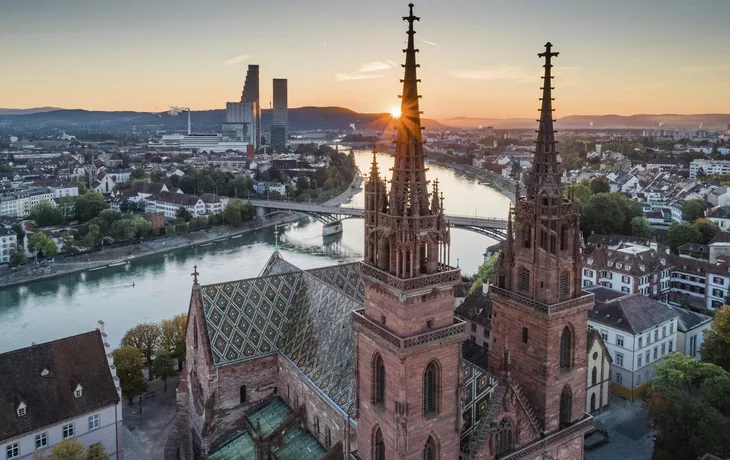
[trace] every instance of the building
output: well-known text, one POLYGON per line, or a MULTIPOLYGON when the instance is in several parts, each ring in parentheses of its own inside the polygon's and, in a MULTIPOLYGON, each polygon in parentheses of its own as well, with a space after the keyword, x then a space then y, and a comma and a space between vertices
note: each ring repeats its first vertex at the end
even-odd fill
POLYGON ((225 121, 222 126, 223 141, 230 142, 242 143, 253 146, 255 151, 258 147, 256 140, 256 134, 259 129, 257 124, 259 111, 257 104, 254 102, 227 102, 226 107, 226 114, 225 121))
POLYGON ((271 144, 274 149, 278 151, 285 151, 288 140, 288 98, 287 79, 273 79, 273 117, 271 129, 271 144))
POLYGON ((196 218, 206 213, 206 205, 197 195, 188 195, 183 193, 165 192, 161 192, 145 199, 146 204, 145 209, 145 213, 151 213, 162 212, 166 218, 172 219, 176 218, 176 213, 181 207, 185 209, 195 218, 196 218))
POLYGON ((672 305, 668 305, 678 316, 677 350, 684 354, 695 358, 701 360, 700 350, 704 340, 704 331, 711 329, 713 320, 712 317, 677 306, 672 305))
POLYGON ((111 358, 111 350, 102 329, 0 354, 0 373, 3 377, 3 382, 0 386, 0 443, 6 459, 32 459, 35 453, 49 449, 66 438, 74 438, 86 446, 101 444, 111 460, 123 460, 123 440, 121 392, 111 358))
POLYGON ((492 326, 491 322, 492 318, 491 301, 489 295, 480 290, 466 296, 463 302, 455 308, 454 312, 455 316, 466 322, 468 339, 484 348, 488 353, 492 348, 492 336, 491 332, 492 326))
POLYGON ((211 133, 193 133, 191 134, 175 134, 163 135, 159 143, 153 142, 148 143, 150 147, 159 148, 187 149, 205 152, 224 152, 228 150, 232 150, 242 152, 246 152, 249 144, 245 142, 232 141, 224 139, 223 134, 211 133))
POLYGON ((17 234, 13 231, 4 227, 0 227, 0 264, 9 264, 11 256, 13 252, 17 246, 17 234))
POLYGON ((593 413, 601 410, 608 406, 609 402, 612 358, 598 331, 594 329, 589 329, 587 342, 586 405, 586 413, 593 413))
POLYGON ((253 185, 254 193, 260 194, 264 194, 273 192, 277 192, 282 196, 286 196, 287 193, 285 184, 274 182, 258 182, 253 185))
POLYGON ((0 216, 19 217, 23 218, 28 216, 32 207, 42 202, 47 201, 54 205, 55 192, 48 188, 30 188, 32 189, 17 190, 0 193, 0 216))
POLYGON ((677 350, 678 338, 677 339, 678 314, 667 306, 647 297, 637 294, 626 294, 597 286, 587 289, 595 295, 595 309, 589 314, 588 321, 589 327, 598 331, 612 358, 611 373, 611 391, 624 398, 631 399, 643 395, 648 388, 653 377, 653 366, 667 354, 677 350))
POLYGON ((706 175, 721 174, 730 174, 730 160, 720 160, 696 159, 690 163, 690 171, 689 178, 692 179, 706 175))
POLYGON ((730 206, 716 206, 707 211, 706 215, 707 219, 714 223, 721 231, 726 232, 730 232, 730 206))
POLYGON ((260 99, 259 76, 259 65, 250 65, 249 64, 240 102, 245 103, 251 103, 255 104, 255 141, 254 143, 255 149, 256 151, 261 144, 261 108, 260 99))
POLYGON ((206 193, 200 196, 200 200, 205 204, 205 214, 217 214, 222 213, 227 205, 229 200, 227 197, 223 197, 210 193, 206 193))
MULTIPOLYGON (((276 250, 258 278, 201 286, 195 269, 188 313, 186 364, 177 392, 178 412, 166 449, 166 458, 232 458, 281 458, 285 452, 311 452, 310 458, 458 460, 461 456, 479 459, 555 458, 583 458, 583 434, 593 427, 593 419, 584 413, 587 319, 593 296, 579 292, 577 212, 564 227, 571 245, 563 254, 569 261, 571 284, 561 303, 542 296, 541 292, 558 293, 564 277, 544 278, 535 270, 535 280, 550 283, 529 293, 500 282, 498 298, 494 297, 495 344, 486 364, 483 349, 467 340, 466 322, 454 317, 454 288, 462 282, 459 269, 448 265, 449 231, 437 185, 427 183, 419 116, 413 10, 411 5, 401 106, 393 169, 389 186, 380 175, 375 160, 365 186, 364 261, 304 271, 286 262, 276 250), (531 332, 514 329, 529 321, 531 332), (525 322, 506 323, 517 315, 525 322), (418 191, 407 200, 404 190, 418 191), (560 351, 546 344, 561 343, 560 351)), ((551 93, 546 84, 537 156, 557 169, 558 162, 552 146, 551 93)), ((522 266, 526 262, 520 240, 510 234, 501 269, 506 275, 513 253, 522 266)), ((539 202, 545 177, 533 173, 529 197, 518 201, 518 218, 523 218, 528 199, 539 202)), ((546 45, 545 79, 551 80, 551 44, 546 45)), ((540 249, 541 257, 557 262, 540 249)), ((556 195, 561 197, 558 180, 556 195)))

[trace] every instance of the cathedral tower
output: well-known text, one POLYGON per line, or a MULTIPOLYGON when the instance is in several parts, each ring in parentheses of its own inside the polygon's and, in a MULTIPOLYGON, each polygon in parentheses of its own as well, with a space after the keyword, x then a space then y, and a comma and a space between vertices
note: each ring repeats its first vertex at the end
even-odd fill
POLYGON ((526 196, 518 197, 511 212, 506 245, 495 273, 495 284, 490 289, 493 306, 494 353, 490 358, 490 369, 501 369, 504 350, 509 350, 511 373, 531 400, 546 434, 554 432, 584 417, 587 315, 593 306, 593 295, 582 292, 579 219, 577 209, 570 200, 563 198, 560 158, 557 152, 553 125, 551 60, 559 54, 552 51, 552 44, 546 43, 545 52, 538 55, 545 60, 538 136, 532 169, 528 180, 526 196))
POLYGON ((460 271, 448 265, 449 233, 437 184, 429 190, 424 161, 419 104, 414 22, 418 20, 410 3, 410 14, 402 19, 409 22, 400 116, 398 120, 395 161, 389 189, 380 177, 375 156, 365 187, 365 258, 361 271, 366 285, 364 308, 353 313, 356 336, 358 427, 357 434, 358 456, 362 460, 429 459, 454 460, 458 459, 460 431, 459 396, 461 365, 461 343, 466 337, 465 324, 454 318, 453 286, 460 282, 460 271))

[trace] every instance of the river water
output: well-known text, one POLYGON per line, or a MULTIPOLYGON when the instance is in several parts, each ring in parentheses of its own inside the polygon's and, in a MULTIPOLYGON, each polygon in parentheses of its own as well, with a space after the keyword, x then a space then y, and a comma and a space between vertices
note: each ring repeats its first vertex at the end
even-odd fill
MULTIPOLYGON (((202 285, 257 276, 274 249, 273 229, 266 229, 202 248, 183 249, 133 260, 128 265, 96 271, 71 274, 59 278, 0 289, 0 353, 22 347, 88 331, 95 327, 97 320, 105 320, 110 345, 116 347, 125 331, 139 322, 157 321, 188 311, 193 267, 197 265, 202 285)), ((340 238, 325 245, 321 235, 322 225, 308 217, 280 229, 279 248, 284 258, 300 268, 311 268, 358 260, 362 257, 363 229, 362 219, 348 219, 343 222, 344 232, 340 238)), ((447 214, 474 215, 485 217, 506 217, 510 200, 493 189, 459 176, 449 169, 438 166, 429 166, 428 179, 438 178, 445 198, 447 214)), ((494 243, 492 239, 466 230, 452 229, 451 264, 460 266, 465 274, 473 274, 481 261, 485 248, 494 243)), ((369 172, 372 153, 356 151, 356 162, 363 173, 369 172)), ((393 158, 385 154, 378 154, 381 175, 385 173, 390 177, 393 158)), ((347 206, 363 207, 364 202, 361 191, 347 206)))

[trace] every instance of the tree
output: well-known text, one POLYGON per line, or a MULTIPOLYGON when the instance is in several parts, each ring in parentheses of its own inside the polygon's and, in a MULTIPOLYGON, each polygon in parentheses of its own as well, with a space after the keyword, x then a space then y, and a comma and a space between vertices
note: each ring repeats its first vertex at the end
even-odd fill
POLYGON ((704 332, 704 342, 701 347, 700 352, 703 360, 714 364, 730 372, 730 306, 725 305, 716 311, 711 329, 704 332))
POLYGON ((494 268, 498 260, 498 255, 494 255, 490 257, 479 267, 469 292, 470 294, 478 291, 482 289, 484 283, 490 283, 492 279, 494 268))
POLYGON ((48 201, 43 201, 30 208, 29 218, 35 222, 40 227, 60 224, 64 221, 64 216, 57 206, 48 201))
POLYGON ((166 393, 167 387, 167 379, 175 375, 175 368, 172 356, 165 350, 160 350, 155 357, 152 370, 155 377, 164 380, 164 390, 166 393))
POLYGON ((624 225, 624 213, 615 197, 609 194, 602 193, 602 194, 592 196, 582 207, 580 221, 582 231, 586 237, 592 233, 604 234, 617 233, 622 233, 624 225))
POLYGON ((692 224, 684 222, 684 223, 673 222, 670 226, 668 232, 669 245, 672 251, 676 254, 678 251, 678 247, 686 243, 700 243, 702 240, 702 236, 696 226, 692 224))
POLYGON ((34 460, 85 460, 84 447, 78 439, 70 438, 66 438, 60 443, 52 447, 47 456, 44 451, 39 452, 33 456, 34 460))
POLYGON ((70 254, 74 254, 80 251, 79 250, 78 243, 70 232, 64 233, 60 239, 62 244, 62 249, 64 253, 70 254))
POLYGON ((130 175, 130 180, 142 180, 147 178, 145 171, 141 168, 133 168, 133 169, 130 175))
POLYGON ((103 197, 100 193, 93 191, 88 191, 88 192, 78 197, 75 206, 75 213, 78 220, 82 222, 86 222, 97 216, 99 213, 107 207, 103 197))
POLYGON ((39 251, 43 257, 53 257, 58 253, 58 249, 56 244, 54 240, 48 235, 42 232, 38 232, 33 234, 30 239, 28 247, 32 251, 39 251))
POLYGON ((238 227, 242 222, 252 220, 256 212, 250 202, 243 203, 245 202, 238 200, 232 200, 226 207, 223 212, 223 218, 226 223, 238 227))
POLYGON ((182 364, 185 359, 186 351, 187 314, 180 314, 161 322, 160 327, 161 333, 160 344, 160 348, 165 350, 170 356, 177 360, 178 364, 178 370, 182 370, 182 364))
POLYGON ((621 233, 628 236, 632 231, 631 222, 634 217, 640 217, 644 216, 642 207, 640 203, 634 200, 630 199, 625 195, 621 193, 611 193, 610 195, 617 203, 621 209, 624 216, 623 229, 621 233))
POLYGON ((100 443, 95 443, 88 447, 86 456, 86 460, 109 460, 109 456, 106 452, 102 444, 100 443))
POLYGON ((564 196, 568 199, 573 199, 576 204, 580 207, 584 203, 593 195, 593 193, 590 187, 582 183, 576 183, 574 184, 568 184, 564 189, 564 196))
POLYGON ((82 246, 89 249, 95 248, 101 245, 103 237, 99 225, 93 224, 89 224, 87 228, 87 232, 81 241, 82 246))
POLYGON ((631 232, 633 236, 642 237, 647 237, 651 236, 654 232, 649 221, 646 217, 642 216, 636 216, 631 221, 631 232))
POLYGON ((27 264, 28 262, 27 256, 25 252, 20 245, 17 245, 11 253, 10 259, 9 263, 10 267, 27 264))
POLYGON ((16 233, 18 242, 22 247, 25 236, 25 232, 22 226, 21 225, 16 223, 12 225, 12 230, 16 233))
POLYGON ((718 227, 712 222, 705 218, 698 218, 693 224, 698 230, 701 235, 701 244, 707 245, 716 235, 720 231, 718 227))
POLYGON ((153 357, 160 343, 160 327, 152 323, 141 323, 126 332, 122 339, 122 346, 130 346, 138 349, 143 354, 145 366, 148 367, 150 380, 152 377, 151 366, 153 357))
POLYGON ((123 346, 114 350, 113 355, 114 364, 116 368, 123 394, 127 397, 129 405, 131 405, 135 396, 142 394, 147 390, 147 383, 143 374, 143 359, 142 354, 139 349, 131 346, 123 346))
POLYGON ((136 237, 136 233, 137 229, 134 220, 130 219, 121 219, 114 222, 108 230, 107 234, 116 240, 123 241, 131 241, 136 237))
POLYGON ((696 221, 696 220, 705 216, 705 212, 707 208, 706 204, 704 201, 696 199, 692 199, 684 202, 681 209, 682 211, 683 220, 691 223, 696 221))
POLYGON ((186 222, 190 221, 193 217, 191 213, 185 208, 185 207, 181 206, 177 209, 176 214, 176 218, 184 219, 186 222))
POLYGON ((610 193, 610 184, 605 178, 601 177, 594 177, 590 183, 590 189, 594 195, 601 193, 610 193))

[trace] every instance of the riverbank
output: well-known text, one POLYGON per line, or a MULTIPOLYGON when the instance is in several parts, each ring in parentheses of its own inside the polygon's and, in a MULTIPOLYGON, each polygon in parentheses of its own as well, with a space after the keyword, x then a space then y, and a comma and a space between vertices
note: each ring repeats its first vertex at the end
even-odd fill
POLYGON ((64 258, 57 262, 46 262, 39 264, 30 265, 7 272, 0 276, 0 289, 7 287, 31 283, 89 270, 105 268, 111 264, 123 263, 131 260, 176 250, 182 248, 200 246, 279 225, 287 224, 299 220, 302 216, 296 213, 283 213, 271 218, 260 219, 247 223, 240 227, 220 226, 188 233, 161 237, 131 245, 113 248, 103 249, 97 252, 80 254, 64 258))
POLYGON ((470 165, 459 164, 441 161, 428 157, 425 162, 448 168, 454 171, 458 174, 464 175, 467 179, 479 181, 485 185, 490 187, 498 191, 508 198, 514 203, 516 199, 515 196, 515 186, 511 181, 499 174, 483 169, 474 167, 470 165))

